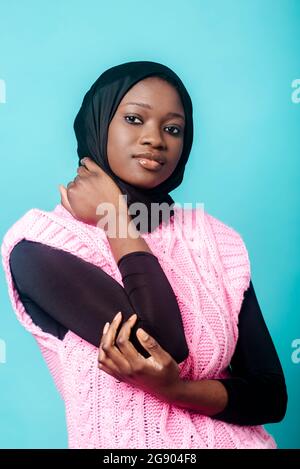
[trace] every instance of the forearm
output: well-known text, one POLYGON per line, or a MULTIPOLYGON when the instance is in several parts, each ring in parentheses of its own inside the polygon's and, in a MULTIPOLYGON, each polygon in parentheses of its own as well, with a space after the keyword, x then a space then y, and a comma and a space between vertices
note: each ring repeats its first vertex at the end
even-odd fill
POLYGON ((177 387, 175 388, 174 393, 170 398, 171 403, 180 407, 195 411, 208 416, 212 416, 224 410, 228 401, 228 393, 222 383, 217 380, 180 380, 177 387))
MULTIPOLYGON (((137 232, 134 228, 133 232, 134 238, 130 232, 127 238, 107 235, 116 261, 122 277, 123 285, 133 307, 139 318, 143 317, 143 328, 158 341, 161 346, 170 353, 175 360, 179 363, 187 358, 189 351, 185 337, 181 314, 176 297, 167 277, 164 272, 157 259, 141 236, 136 236, 137 232)), ((127 231, 131 219, 127 216, 125 222, 127 231)))
POLYGON ((117 311, 122 311, 125 322, 136 309, 139 318, 133 328, 130 340, 134 346, 143 356, 148 357, 149 353, 143 348, 136 336, 136 329, 141 327, 151 334, 156 340, 161 341, 167 351, 180 363, 188 353, 176 299, 155 255, 146 252, 132 253, 122 258, 120 268, 125 286, 128 292, 116 281, 99 267, 67 252, 40 243, 23 240, 13 248, 10 258, 10 265, 16 286, 23 302, 26 302, 26 311, 42 329, 62 339, 69 329, 90 343, 98 347, 104 324, 112 321, 117 311), (162 303, 167 308, 162 310, 162 303), (172 318, 165 321, 165 317, 172 318))
POLYGON ((157 258, 154 254, 145 252, 133 252, 122 257, 118 264, 122 277, 124 288, 138 317, 143 317, 144 326, 140 326, 158 341, 162 348, 169 352, 178 363, 187 358, 189 351, 184 332, 181 314, 174 291, 157 258))
POLYGON ((128 254, 132 252, 141 251, 152 253, 151 249, 149 247, 144 239, 140 235, 138 231, 135 227, 129 214, 128 213, 122 217, 117 217, 116 232, 112 234, 106 233, 113 255, 115 259, 116 263, 126 254, 128 254), (122 230, 120 233, 120 223, 122 223, 122 230), (131 229, 129 231, 129 224, 131 229))
POLYGON ((256 376, 252 376, 247 379, 243 378, 229 378, 218 380, 186 381, 180 380, 178 385, 167 398, 168 402, 187 409, 196 411, 213 418, 219 420, 229 423, 246 426, 261 425, 280 422, 285 416, 287 405, 287 393, 284 379, 280 374, 272 373, 266 373, 256 376))

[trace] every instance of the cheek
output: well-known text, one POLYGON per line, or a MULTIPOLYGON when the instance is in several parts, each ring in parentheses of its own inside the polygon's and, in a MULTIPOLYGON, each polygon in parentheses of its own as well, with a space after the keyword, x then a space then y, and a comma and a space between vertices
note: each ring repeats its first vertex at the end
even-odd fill
POLYGON ((130 143, 130 132, 126 131, 125 127, 117 123, 113 123, 109 128, 108 134, 108 138, 107 151, 111 154, 112 158, 116 154, 120 155, 120 149, 124 153, 128 147, 130 143))
POLYGON ((184 145, 184 141, 185 140, 181 139, 179 147, 179 155, 181 156, 183 149, 184 145))
POLYGON ((121 138, 120 133, 115 130, 113 126, 112 125, 109 129, 108 133, 107 150, 107 154, 109 162, 113 162, 116 158, 117 153, 118 154, 121 144, 121 138))
POLYGON ((178 164, 182 154, 183 148, 183 141, 181 141, 176 147, 176 148, 175 152, 177 156, 178 157, 173 160, 173 165, 172 165, 174 168, 175 169, 177 165, 178 164))

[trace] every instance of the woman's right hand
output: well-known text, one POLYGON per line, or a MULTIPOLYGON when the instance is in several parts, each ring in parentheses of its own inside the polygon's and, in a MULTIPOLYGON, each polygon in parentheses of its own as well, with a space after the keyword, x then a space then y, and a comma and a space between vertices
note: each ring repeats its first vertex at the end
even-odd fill
POLYGON ((76 218, 83 222, 97 226, 101 225, 101 219, 105 217, 107 221, 107 209, 111 210, 110 216, 119 216, 127 213, 127 205, 119 188, 112 178, 90 158, 86 157, 80 161, 85 164, 77 169, 77 175, 74 180, 69 183, 66 188, 62 185, 59 186, 61 197, 61 204, 76 218), (101 204, 105 204, 104 210, 97 214, 97 209, 101 204))

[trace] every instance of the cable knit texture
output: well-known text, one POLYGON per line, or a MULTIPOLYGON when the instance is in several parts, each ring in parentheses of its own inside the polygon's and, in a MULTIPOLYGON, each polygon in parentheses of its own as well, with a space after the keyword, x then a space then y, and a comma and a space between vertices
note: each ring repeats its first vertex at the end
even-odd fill
MULTIPOLYGON (((51 212, 35 209, 28 210, 5 234, 1 247, 2 259, 12 305, 20 322, 35 337, 59 391, 65 403, 69 448, 252 448, 272 449, 277 447, 273 437, 261 426, 242 426, 223 422, 165 402, 138 388, 118 380, 99 369, 97 365, 98 349, 71 331, 61 340, 41 330, 28 315, 13 284, 9 263, 9 258, 12 248, 23 238, 69 252, 101 268, 123 286, 122 278, 103 230, 77 220, 60 203, 51 212)), ((141 234, 159 261, 175 293, 181 313, 189 351, 187 359, 179 365, 181 378, 192 380, 225 378, 229 376, 227 369, 234 351, 238 335, 238 318, 245 291, 250 284, 250 264, 247 250, 240 233, 209 214, 201 207, 186 209, 175 205, 175 214, 168 222, 164 222, 151 233, 141 234)))

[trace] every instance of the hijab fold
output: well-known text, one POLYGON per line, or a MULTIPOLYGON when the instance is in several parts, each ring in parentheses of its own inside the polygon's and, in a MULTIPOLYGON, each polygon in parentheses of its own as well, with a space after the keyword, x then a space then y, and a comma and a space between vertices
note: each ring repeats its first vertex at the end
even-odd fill
POLYGON ((176 73, 166 66, 156 62, 148 61, 136 61, 125 63, 109 68, 101 74, 85 95, 79 111, 74 121, 74 129, 77 140, 77 152, 79 159, 78 166, 83 156, 88 156, 96 162, 114 181, 118 186, 123 195, 127 196, 127 207, 136 202, 144 203, 148 210, 148 232, 156 228, 151 224, 151 203, 167 203, 171 210, 160 213, 159 222, 165 221, 174 214, 172 208, 175 203, 169 193, 181 184, 186 164, 191 150, 193 138, 193 112, 191 99, 184 85, 176 73), (121 101, 130 88, 140 81, 151 76, 157 76, 166 80, 174 86, 179 93, 185 113, 185 124, 183 150, 179 162, 170 177, 154 188, 146 189, 136 187, 120 179, 110 168, 107 156, 107 145, 109 125, 121 101))

